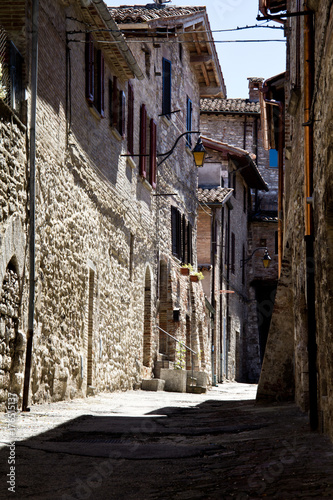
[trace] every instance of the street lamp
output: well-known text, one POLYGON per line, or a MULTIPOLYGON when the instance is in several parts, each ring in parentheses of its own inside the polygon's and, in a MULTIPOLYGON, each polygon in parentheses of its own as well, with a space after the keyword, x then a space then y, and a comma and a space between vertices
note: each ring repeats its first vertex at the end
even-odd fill
MULTIPOLYGON (((200 135, 195 146, 192 151, 193 156, 196 167, 203 167, 204 161, 206 155, 206 151, 202 143, 200 135)), ((191 134, 200 134, 200 131, 186 131, 178 136, 171 149, 164 153, 158 153, 156 157, 162 158, 160 162, 156 165, 159 166, 171 156, 177 145, 179 141, 183 136, 191 134)), ((129 157, 151 156, 148 154, 122 154, 121 156, 129 157)))
POLYGON ((192 151, 195 163, 197 167, 203 167, 204 162, 206 154, 206 151, 204 147, 200 135, 195 146, 192 151))
POLYGON ((264 248, 265 252, 262 261, 265 269, 269 268, 271 261, 271 257, 269 256, 267 247, 258 247, 252 252, 251 256, 246 259, 242 259, 240 262, 240 266, 241 268, 243 267, 251 260, 255 253, 256 252, 259 250, 263 250, 264 248))

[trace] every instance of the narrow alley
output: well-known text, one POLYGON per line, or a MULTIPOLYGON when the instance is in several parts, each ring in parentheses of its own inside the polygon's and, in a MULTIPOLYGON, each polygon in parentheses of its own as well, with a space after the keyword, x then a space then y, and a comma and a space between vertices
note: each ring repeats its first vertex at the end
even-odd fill
MULTIPOLYGON (((133 391, 102 394, 88 398, 32 406, 29 413, 15 412, 15 436, 10 428, 9 413, 1 415, 1 454, 0 463, 2 478, 10 475, 9 456, 13 454, 16 461, 16 481, 15 498, 71 500, 76 499, 152 500, 157 499, 204 499, 241 500, 262 498, 279 499, 333 498, 333 447, 327 436, 309 430, 308 419, 293 403, 257 404, 255 398, 257 386, 248 384, 224 383, 203 394, 133 391), (10 442, 15 442, 14 452, 10 446, 10 442)), ((0 498, 10 497, 4 480, 1 485, 0 498)))

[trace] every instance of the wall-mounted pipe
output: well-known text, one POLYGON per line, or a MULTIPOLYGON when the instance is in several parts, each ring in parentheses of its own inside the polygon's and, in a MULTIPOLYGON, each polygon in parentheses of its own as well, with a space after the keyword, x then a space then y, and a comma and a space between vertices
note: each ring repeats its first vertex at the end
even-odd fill
MULTIPOLYGON (((304 199, 305 221, 306 263, 306 273, 308 340, 309 389, 309 408, 310 426, 312 430, 316 430, 318 426, 317 375, 317 353, 316 332, 315 291, 314 242, 313 203, 308 203, 308 200, 312 198, 313 192, 313 123, 310 118, 313 95, 314 51, 313 15, 307 15, 304 19, 304 199)), ((306 6, 305 10, 313 14, 306 6)))
POLYGON ((265 97, 268 91, 268 87, 264 84, 262 91, 263 92, 264 102, 268 104, 279 108, 279 131, 278 140, 278 277, 280 277, 282 265, 283 243, 283 204, 284 182, 284 173, 283 164, 284 136, 283 113, 284 107, 282 102, 273 100, 270 100, 265 97))
POLYGON ((29 229, 29 303, 27 340, 25 369, 22 408, 23 412, 28 410, 28 402, 30 381, 31 367, 32 351, 34 328, 35 290, 35 174, 36 152, 36 117, 37 95, 38 57, 38 28, 39 6, 39 0, 33 0, 32 7, 32 38, 31 61, 31 105, 30 128, 30 149, 29 154, 30 174, 29 197, 29 206, 30 212, 29 229))

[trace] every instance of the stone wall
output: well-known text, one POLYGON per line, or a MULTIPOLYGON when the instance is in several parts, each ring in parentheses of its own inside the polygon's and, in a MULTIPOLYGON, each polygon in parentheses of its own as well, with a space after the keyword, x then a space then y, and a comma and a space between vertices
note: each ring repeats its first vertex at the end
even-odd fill
MULTIPOLYGON (((109 97, 105 91, 105 118, 88 104, 85 95, 85 43, 69 43, 70 55, 66 51, 66 30, 81 29, 82 12, 77 2, 48 4, 42 1, 40 8, 36 163, 36 295, 31 386, 32 402, 51 401, 82 396, 100 390, 125 390, 138 387, 143 377, 152 377, 154 364, 159 358, 160 336, 156 327, 160 322, 161 311, 165 310, 167 331, 190 344, 197 353, 195 368, 210 371, 210 352, 207 315, 201 284, 192 283, 180 275, 180 261, 172 254, 171 235, 171 206, 176 206, 193 228, 193 263, 196 267, 196 201, 197 171, 184 139, 178 146, 173 156, 158 169, 156 190, 139 175, 139 159, 128 157, 126 134, 122 137, 110 124, 109 97), (164 305, 161 296, 160 262, 166 262, 167 275, 164 305), (174 321, 173 310, 180 308, 180 321, 174 321)), ((132 80, 134 92, 134 154, 139 152, 140 131, 139 120, 141 103, 145 103, 148 115, 157 121, 157 153, 167 152, 179 133, 179 126, 185 128, 186 94, 193 101, 193 128, 198 129, 198 84, 190 68, 187 49, 180 62, 178 49, 166 43, 157 48, 150 44, 151 52, 150 72, 143 81, 132 80), (162 57, 168 57, 173 63, 173 108, 181 109, 179 116, 170 118, 160 117, 162 77, 156 75, 161 71, 162 57)), ((1 109, 2 184, 1 231, 5 234, 10 216, 22 219, 23 235, 26 231, 27 186, 26 182, 25 129, 1 109)), ((17 252, 1 250, 1 258, 7 256, 2 276, 4 294, 8 279, 5 268, 15 254, 23 301, 18 319, 16 309, 10 319, 3 306, 1 321, 2 376, 1 401, 5 400, 9 379, 17 394, 22 394, 22 360, 26 330, 28 280, 23 274, 22 249, 26 242, 17 228, 17 222, 11 222, 11 233, 17 234, 17 252), (8 368, 14 364, 15 368, 9 376, 8 368)), ((105 82, 118 75, 118 87, 127 95, 128 87, 117 67, 105 57, 105 82)), ((144 40, 130 45, 140 67, 145 68, 144 40)), ((182 363, 183 354, 172 341, 169 353, 174 363, 182 363)), ((27 52, 26 71, 29 75, 29 56, 27 52)), ((16 248, 11 237, 8 249, 16 248)), ((82 32, 77 38, 85 39, 82 32)))
MULTIPOLYGON (((311 116, 313 128, 313 177, 314 259, 307 258, 304 236, 305 232, 304 167, 305 156, 304 149, 304 19, 290 19, 287 26, 288 42, 286 88, 286 105, 290 113, 286 135, 287 158, 286 163, 284 215, 284 259, 269 339, 271 347, 267 352, 259 387, 259 396, 269 394, 271 398, 295 396, 296 401, 304 411, 309 409, 309 366, 308 339, 309 333, 308 318, 312 313, 307 297, 307 271, 314 276, 315 309, 317 354, 316 361, 317 396, 319 429, 333 437, 333 400, 332 381, 332 338, 332 258, 331 251, 332 229, 332 162, 331 153, 332 131, 332 70, 333 48, 331 35, 333 22, 331 1, 311 2, 315 9, 313 49, 314 58, 313 93, 311 116), (292 106, 288 106, 290 96, 292 96, 292 106)), ((288 1, 288 11, 296 10, 297 1, 288 1)), ((312 416, 316 409, 312 401, 310 408, 312 416)))

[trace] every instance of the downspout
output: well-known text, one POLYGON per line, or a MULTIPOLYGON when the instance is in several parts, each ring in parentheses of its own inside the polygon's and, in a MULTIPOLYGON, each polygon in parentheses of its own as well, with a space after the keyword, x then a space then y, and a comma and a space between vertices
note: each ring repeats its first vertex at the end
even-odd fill
MULTIPOLYGON (((304 19, 304 179, 305 225, 306 261, 306 282, 307 304, 308 338, 309 387, 309 410, 310 426, 312 430, 316 430, 318 426, 317 376, 317 367, 316 365, 317 359, 316 326, 315 305, 315 280, 314 257, 314 233, 313 208, 313 123, 310 119, 313 93, 313 69, 314 61, 313 56, 314 52, 313 43, 314 38, 313 31, 313 15, 307 15, 304 19)), ((305 10, 311 11, 306 5, 305 10)))
POLYGON ((279 108, 279 125, 278 148, 278 278, 281 274, 282 263, 283 243, 283 202, 284 182, 283 159, 284 140, 283 115, 283 103, 279 101, 272 100, 268 100, 265 96, 268 91, 268 87, 264 84, 262 91, 264 95, 263 97, 265 102, 270 105, 275 106, 279 108))
POLYGON ((34 325, 35 293, 35 174, 36 152, 36 115, 37 93, 38 61, 38 27, 39 5, 39 0, 33 0, 32 5, 32 41, 31 64, 31 106, 30 129, 30 150, 29 154, 30 172, 30 198, 29 202, 30 216, 29 247, 29 301, 28 326, 24 383, 22 407, 22 411, 29 411, 28 403, 31 369, 32 347, 33 343, 34 325))
MULTIPOLYGON (((212 272, 211 295, 211 303, 215 312, 216 310, 215 287, 215 275, 216 267, 215 263, 216 261, 215 257, 216 241, 216 230, 215 226, 216 216, 216 209, 212 207, 211 232, 212 236, 211 253, 212 272)), ((213 320, 212 321, 212 385, 216 387, 216 355, 215 351, 216 347, 216 343, 215 339, 216 333, 215 331, 216 323, 215 313, 212 313, 213 320)))
MULTIPOLYGON (((223 303, 222 293, 220 293, 220 309, 219 314, 220 326, 220 330, 219 334, 220 338, 220 380, 219 380, 222 384, 223 380, 223 313, 222 309, 223 303)), ((219 279, 220 284, 219 289, 222 290, 223 288, 223 254, 224 232, 224 208, 222 205, 221 212, 221 228, 220 235, 221 233, 220 244, 220 258, 219 279)))

